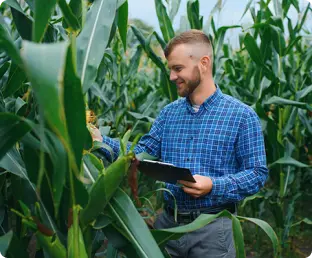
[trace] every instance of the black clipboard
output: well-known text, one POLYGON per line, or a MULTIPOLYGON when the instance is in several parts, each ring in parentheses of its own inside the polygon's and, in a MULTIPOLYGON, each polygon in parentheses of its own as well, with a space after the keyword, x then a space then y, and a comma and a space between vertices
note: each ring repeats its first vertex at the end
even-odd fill
POLYGON ((160 162, 158 161, 144 160, 139 162, 138 169, 143 173, 150 177, 155 179, 156 180, 174 184, 178 183, 177 182, 177 180, 183 180, 191 182, 196 182, 191 173, 189 169, 185 168, 177 167, 171 164, 167 163, 160 162))

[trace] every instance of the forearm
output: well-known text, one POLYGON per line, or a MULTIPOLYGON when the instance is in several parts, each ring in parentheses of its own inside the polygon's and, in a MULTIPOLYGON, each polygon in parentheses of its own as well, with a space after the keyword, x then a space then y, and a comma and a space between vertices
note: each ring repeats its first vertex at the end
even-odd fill
POLYGON ((221 200, 225 200, 229 202, 238 202, 246 197, 257 193, 264 184, 268 176, 268 171, 266 166, 258 166, 251 169, 247 169, 238 173, 220 177, 211 177, 212 183, 212 190, 210 194, 211 196, 221 200))

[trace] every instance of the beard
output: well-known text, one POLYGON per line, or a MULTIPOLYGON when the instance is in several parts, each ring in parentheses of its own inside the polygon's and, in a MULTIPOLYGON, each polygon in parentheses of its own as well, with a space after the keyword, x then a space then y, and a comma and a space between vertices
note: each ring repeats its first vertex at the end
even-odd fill
POLYGON ((196 65, 193 69, 194 79, 188 80, 186 81, 182 79, 177 79, 176 82, 183 82, 184 84, 183 86, 179 87, 178 88, 178 95, 182 97, 187 97, 192 94, 199 85, 201 81, 201 78, 199 69, 196 65))

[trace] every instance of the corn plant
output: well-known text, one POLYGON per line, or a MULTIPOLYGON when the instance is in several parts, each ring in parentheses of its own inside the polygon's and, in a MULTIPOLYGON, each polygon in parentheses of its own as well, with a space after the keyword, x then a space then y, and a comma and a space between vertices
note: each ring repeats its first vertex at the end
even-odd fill
MULTIPOLYGON (((25 257, 36 254, 41 257, 116 257, 118 252, 130 257, 169 257, 164 248, 168 240, 177 239, 186 233, 201 228, 220 216, 229 217, 232 221, 237 257, 245 257, 244 242, 240 221, 250 221, 263 229, 273 243, 274 256, 280 256, 280 248, 286 244, 289 230, 284 224, 277 227, 280 242, 271 227, 264 221, 254 218, 233 215, 225 211, 216 215, 202 215, 190 224, 166 230, 150 230, 129 195, 130 191, 123 186, 129 167, 134 171, 137 157, 133 152, 135 141, 130 148, 128 141, 131 133, 133 138, 147 131, 158 110, 178 96, 170 81, 165 63, 158 53, 175 34, 171 22, 180 6, 172 1, 168 10, 162 1, 155 0, 155 8, 159 19, 162 36, 154 32, 146 37, 142 31, 133 25, 128 31, 128 3, 124 0, 64 1, 27 1, 21 4, 15 0, 6 0, 1 10, 6 17, 0 28, 0 72, 1 76, 0 119, 1 134, 0 153, 0 182, 1 196, 6 206, 2 224, 3 231, 1 252, 8 257, 25 257), (111 136, 123 135, 130 127, 134 130, 125 134, 121 142, 121 154, 111 165, 98 158, 93 150, 98 147, 93 144, 87 129, 86 112, 90 107, 98 113, 100 125, 112 126, 111 136), (127 40, 137 38, 138 45, 129 50, 127 40), (152 71, 148 79, 143 78, 149 67, 152 71), (141 105, 146 99, 152 100, 151 104, 141 105)), ((288 194, 287 190, 295 167, 300 163, 302 175, 308 169, 298 149, 298 157, 292 158, 295 152, 290 135, 296 131, 301 147, 311 143, 300 132, 308 133, 307 129, 310 122, 306 116, 312 108, 301 100, 309 97, 310 89, 305 89, 312 79, 308 72, 311 55, 292 52, 292 47, 301 48, 302 52, 308 47, 304 40, 296 39, 303 26, 304 17, 295 28, 291 42, 284 48, 282 44, 281 20, 270 13, 267 2, 260 1, 260 6, 266 8, 256 15, 254 27, 245 32, 242 49, 237 53, 224 43, 225 31, 238 26, 215 28, 212 14, 209 19, 213 34, 216 60, 214 71, 217 82, 223 90, 237 96, 247 103, 254 106, 263 121, 267 140, 267 148, 272 148, 271 167, 279 170, 284 181, 278 179, 271 184, 282 184, 283 195, 273 193, 279 208, 288 194), (304 58, 303 66, 292 72, 294 82, 299 75, 307 79, 298 84, 298 89, 303 91, 290 100, 288 92, 283 98, 284 89, 276 92, 275 84, 286 86, 289 78, 283 80, 282 66, 289 70, 289 63, 297 64, 304 58), (271 47, 271 56, 266 59, 257 59, 257 41, 267 27, 274 37, 267 45, 271 47), (285 124, 280 122, 280 114, 292 116, 297 123, 295 127, 289 124, 287 132, 281 131, 285 124), (249 75, 245 76, 246 64, 252 67, 249 75), (274 72, 277 65, 278 76, 274 72), (271 85, 266 85, 268 79, 271 85), (292 107, 286 112, 288 106, 292 107)), ((199 16, 199 1, 188 1, 187 6, 187 18, 191 28, 204 29, 203 17, 199 16)), ((140 197, 148 202, 150 194, 140 197)), ((283 8, 289 8, 288 4, 283 4, 283 8)), ((305 16, 311 10, 308 6, 305 16)), ((219 2, 214 11, 218 10, 219 2)))

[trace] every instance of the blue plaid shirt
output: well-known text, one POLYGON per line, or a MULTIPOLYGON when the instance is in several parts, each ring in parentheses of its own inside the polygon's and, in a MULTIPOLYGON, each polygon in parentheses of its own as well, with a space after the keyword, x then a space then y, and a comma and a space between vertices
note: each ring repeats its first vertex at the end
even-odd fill
MULTIPOLYGON (((195 112, 188 98, 181 98, 169 104, 162 110, 152 126, 150 132, 142 137, 135 149, 136 153, 146 152, 164 162, 171 163, 179 167, 189 168, 193 175, 197 174, 210 177, 213 183, 212 191, 204 197, 194 198, 187 194, 178 186, 167 183, 166 186, 175 197, 179 210, 187 210, 237 202, 248 196, 256 193, 264 184, 268 175, 263 136, 259 119, 253 109, 234 98, 224 94, 218 87, 214 94, 209 97, 200 107, 198 112, 195 112)), ((116 157, 119 152, 119 142, 104 136, 103 142, 112 147, 116 157)), ((173 197, 165 191, 164 196, 169 205, 173 207, 173 197)))

